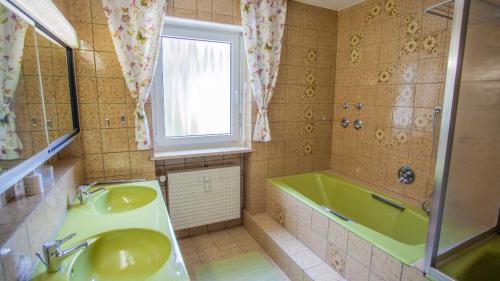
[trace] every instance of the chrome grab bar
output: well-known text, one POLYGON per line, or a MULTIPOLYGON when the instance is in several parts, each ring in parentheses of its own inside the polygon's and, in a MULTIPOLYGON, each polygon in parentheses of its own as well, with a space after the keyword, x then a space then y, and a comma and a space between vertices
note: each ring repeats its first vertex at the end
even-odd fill
POLYGON ((332 214, 345 221, 349 222, 353 222, 352 220, 331 209, 323 205, 320 205, 320 206, 323 210, 332 214))
POLYGON ((375 194, 371 194, 372 198, 388 205, 398 209, 401 211, 404 211, 405 209, 405 207, 395 202, 388 199, 375 194))

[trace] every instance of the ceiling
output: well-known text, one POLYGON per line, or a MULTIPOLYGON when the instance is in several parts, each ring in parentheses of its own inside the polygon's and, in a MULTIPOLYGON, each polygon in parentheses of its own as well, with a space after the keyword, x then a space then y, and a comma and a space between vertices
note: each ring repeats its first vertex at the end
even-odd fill
POLYGON ((341 10, 348 7, 360 2, 364 0, 296 0, 296 1, 304 3, 311 5, 325 8, 335 10, 341 10))

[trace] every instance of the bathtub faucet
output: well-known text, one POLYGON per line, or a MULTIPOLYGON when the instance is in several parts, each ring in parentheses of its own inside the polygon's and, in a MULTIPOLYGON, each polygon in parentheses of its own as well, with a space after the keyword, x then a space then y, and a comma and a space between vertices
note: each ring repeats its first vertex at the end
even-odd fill
POLYGON ((432 208, 432 204, 433 192, 426 197, 424 201, 421 205, 422 210, 423 210, 428 214, 426 215, 430 215, 432 208))

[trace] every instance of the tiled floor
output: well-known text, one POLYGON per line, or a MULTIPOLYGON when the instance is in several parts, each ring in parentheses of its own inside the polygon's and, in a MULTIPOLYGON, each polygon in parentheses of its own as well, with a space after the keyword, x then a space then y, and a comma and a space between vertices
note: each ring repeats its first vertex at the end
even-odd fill
POLYGON ((242 226, 204 234, 179 240, 180 246, 191 280, 196 281, 195 271, 200 266, 215 261, 229 259, 253 251, 260 251, 279 273, 283 281, 290 281, 280 268, 279 268, 242 226))

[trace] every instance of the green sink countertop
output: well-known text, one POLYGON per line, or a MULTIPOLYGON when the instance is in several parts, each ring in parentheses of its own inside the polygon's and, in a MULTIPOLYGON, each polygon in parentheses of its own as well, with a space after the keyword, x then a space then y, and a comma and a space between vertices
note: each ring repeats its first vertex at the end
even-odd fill
POLYGON ((45 265, 38 263, 31 280, 44 281, 103 281, 113 280, 128 281, 137 280, 138 276, 148 276, 143 281, 179 281, 190 280, 178 245, 174 233, 162 195, 157 180, 147 182, 105 185, 106 191, 88 196, 86 205, 75 204, 71 206, 55 239, 61 239, 72 233, 77 233, 76 237, 62 245, 62 250, 84 241, 89 241, 89 247, 68 257, 63 261, 61 271, 54 273, 46 273, 45 265), (150 273, 146 273, 139 270, 146 262, 150 273), (132 270, 124 274, 123 269, 132 264, 132 270), (105 262, 110 260, 116 260, 115 264, 105 262))

